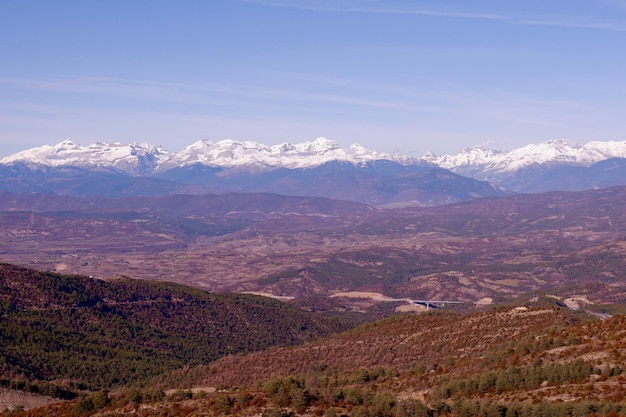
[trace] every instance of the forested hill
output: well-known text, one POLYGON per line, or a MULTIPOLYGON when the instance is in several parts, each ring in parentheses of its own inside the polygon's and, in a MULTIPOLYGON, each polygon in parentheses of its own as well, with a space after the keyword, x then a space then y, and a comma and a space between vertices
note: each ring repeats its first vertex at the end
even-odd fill
MULTIPOLYGON (((208 401, 199 397, 195 403, 187 403, 185 412, 176 415, 188 415, 204 406, 223 416, 238 410, 240 416, 264 415, 273 416, 304 415, 366 417, 501 417, 626 416, 626 380, 624 376, 626 349, 624 342, 626 318, 622 315, 606 316, 601 320, 563 307, 551 297, 537 297, 522 304, 504 305, 463 314, 440 311, 416 315, 399 315, 373 323, 368 323, 343 333, 303 345, 223 358, 213 364, 175 372, 164 382, 163 388, 221 387, 221 391, 208 401)), ((172 410, 177 403, 172 399, 165 406, 172 410)))
POLYGON ((155 375, 188 365, 208 363, 226 354, 259 350, 276 345, 291 345, 314 339, 350 327, 345 322, 305 312, 275 300, 259 296, 214 294, 175 284, 135 280, 126 278, 107 281, 78 276, 68 276, 26 269, 7 264, 0 265, 0 377, 5 382, 19 380, 50 387, 49 383, 64 380, 63 388, 96 390, 126 384, 137 384, 155 375))
POLYGON ((309 343, 291 347, 278 347, 245 355, 229 355, 209 365, 181 369, 155 380, 147 387, 109 395, 107 402, 95 394, 77 400, 17 414, 22 417, 94 415, 105 417, 139 415, 146 417, 187 416, 292 417, 296 416, 353 417, 584 417, 622 417, 626 415, 626 379, 624 375, 626 352, 624 341, 626 319, 624 315, 604 316, 602 320, 580 312, 568 310, 550 297, 534 297, 521 303, 481 309, 471 313, 457 314, 445 311, 398 315, 309 343))

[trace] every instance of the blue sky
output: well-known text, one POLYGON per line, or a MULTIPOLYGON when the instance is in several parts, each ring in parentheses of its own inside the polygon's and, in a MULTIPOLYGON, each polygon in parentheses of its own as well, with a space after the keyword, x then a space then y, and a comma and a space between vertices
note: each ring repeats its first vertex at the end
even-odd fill
POLYGON ((438 154, 457 152, 468 146, 481 145, 503 150, 559 138, 581 143, 593 140, 626 140, 626 0, 511 1, 305 0, 1 0, 0 9, 0 156, 71 137, 80 144, 95 142, 147 142, 176 151, 200 139, 230 139, 255 141, 269 145, 310 141, 322 135, 346 147, 355 142, 376 150, 422 156, 428 149, 438 154))

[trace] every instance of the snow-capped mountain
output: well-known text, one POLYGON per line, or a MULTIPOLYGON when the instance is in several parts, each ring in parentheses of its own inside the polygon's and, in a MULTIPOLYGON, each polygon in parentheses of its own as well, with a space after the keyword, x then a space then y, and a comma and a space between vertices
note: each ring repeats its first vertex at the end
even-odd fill
POLYGON ((356 144, 344 149, 335 142, 322 137, 310 142, 270 146, 248 141, 223 140, 215 143, 208 140, 198 141, 175 153, 148 144, 94 143, 83 147, 69 139, 58 144, 38 147, 0 159, 0 188, 9 191, 53 192, 74 194, 105 193, 109 195, 151 195, 155 193, 191 193, 262 192, 344 198, 376 205, 401 204, 442 204, 489 195, 499 195, 503 189, 516 192, 572 191, 626 184, 626 142, 592 142, 582 145, 575 145, 561 140, 529 145, 506 152, 479 147, 469 148, 455 155, 434 156, 431 152, 420 158, 378 152, 356 144))
MULTIPOLYGON (((514 191, 533 192, 555 190, 572 190, 584 187, 593 187, 601 186, 602 178, 596 179, 589 178, 592 173, 602 176, 601 171, 590 169, 596 164, 613 158, 626 158, 626 141, 616 141, 606 142, 594 141, 584 144, 572 144, 564 140, 553 140, 538 144, 532 144, 506 152, 479 147, 468 148, 458 154, 438 156, 427 154, 422 160, 450 170, 458 174, 481 180, 489 181, 514 191), (562 176, 561 186, 551 172, 558 168, 562 176), (545 176, 550 176, 551 186, 547 188, 541 184, 545 176), (583 176, 585 180, 577 184, 572 175, 583 176), (563 171, 563 167, 577 167, 577 170, 563 171), (599 184, 594 186, 594 181, 599 184)), ((621 182, 626 183, 625 177, 621 182)))
POLYGON ((378 152, 355 144, 343 150, 337 143, 324 138, 309 142, 268 146, 252 142, 241 142, 226 140, 215 143, 208 141, 199 141, 176 153, 146 144, 108 144, 97 143, 82 147, 69 139, 55 146, 43 146, 18 153, 0 160, 0 191, 52 193, 71 195, 100 195, 109 197, 212 193, 270 193, 297 196, 324 197, 362 202, 377 206, 440 205, 487 196, 503 195, 503 190, 486 182, 463 177, 418 159, 378 152))
POLYGON ((223 140, 215 143, 209 140, 198 141, 175 153, 146 143, 110 144, 97 142, 84 146, 67 139, 55 145, 47 145, 23 151, 0 159, 0 164, 5 165, 20 163, 31 166, 51 166, 100 167, 115 168, 132 175, 144 175, 177 167, 199 164, 207 166, 228 168, 246 166, 262 166, 270 168, 311 168, 333 161, 347 162, 355 165, 380 160, 392 161, 404 165, 429 163, 458 173, 472 173, 472 177, 484 179, 507 172, 514 172, 531 166, 560 164, 565 165, 590 166, 598 162, 613 158, 626 158, 626 141, 608 142, 593 141, 582 145, 569 143, 564 140, 554 140, 539 144, 532 144, 509 151, 498 151, 482 147, 468 148, 457 154, 437 156, 429 152, 421 158, 413 158, 399 154, 389 154, 368 149, 356 143, 345 149, 339 146, 337 142, 321 137, 313 141, 295 144, 287 143, 271 146, 248 141, 223 140))
POLYGON ((47 145, 23 151, 0 160, 0 164, 8 165, 20 162, 28 166, 48 166, 52 167, 69 166, 85 168, 92 167, 114 168, 131 175, 149 175, 155 172, 162 172, 172 168, 200 164, 206 166, 227 168, 249 166, 259 166, 271 168, 311 168, 333 161, 338 161, 358 164, 380 160, 386 160, 404 164, 414 163, 418 161, 402 155, 393 155, 371 150, 357 144, 352 145, 345 150, 335 142, 322 137, 313 141, 296 144, 285 143, 273 146, 266 146, 255 142, 245 141, 224 140, 214 143, 208 140, 198 141, 176 153, 144 143, 134 143, 127 145, 119 143, 110 144, 98 143, 82 146, 69 139, 55 145, 47 145))
POLYGON ((323 138, 319 138, 314 141, 295 144, 285 143, 273 146, 268 146, 248 141, 241 142, 230 140, 226 140, 215 143, 207 140, 199 141, 174 154, 159 167, 160 171, 177 166, 184 166, 198 163, 208 166, 230 167, 255 166, 289 168, 310 168, 332 161, 340 161, 356 164, 378 160, 387 160, 405 164, 413 162, 413 159, 398 154, 394 155, 373 151, 357 144, 352 145, 346 149, 341 148, 336 142, 323 138))
POLYGON ((159 165, 160 161, 171 156, 166 150, 144 143, 123 144, 119 143, 108 144, 96 142, 86 146, 82 146, 69 139, 67 139, 56 145, 47 145, 27 150, 11 155, 0 160, 0 165, 8 165, 20 163, 29 167, 55 167, 68 166, 84 168, 113 168, 132 175, 149 175, 159 165))
POLYGON ((479 167, 483 171, 515 171, 533 165, 549 164, 553 163, 573 165, 589 166, 595 163, 612 158, 626 158, 626 141, 618 142, 607 142, 593 141, 583 145, 571 144, 564 140, 554 140, 539 144, 532 144, 506 152, 496 151, 481 147, 469 148, 455 155, 437 156, 430 154, 422 158, 441 167, 455 171, 469 167, 479 167))

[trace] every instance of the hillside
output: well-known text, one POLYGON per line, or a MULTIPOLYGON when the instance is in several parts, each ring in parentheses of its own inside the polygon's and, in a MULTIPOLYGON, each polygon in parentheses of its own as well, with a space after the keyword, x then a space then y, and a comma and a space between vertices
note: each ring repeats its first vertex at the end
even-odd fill
POLYGON ((140 383, 153 376, 188 365, 208 363, 226 354, 255 351, 278 345, 290 345, 312 340, 346 328, 352 324, 346 320, 307 313, 272 299, 252 295, 212 294, 180 285, 120 278, 107 281, 78 276, 68 276, 31 270, 0 263, 0 378, 8 386, 21 386, 9 381, 23 381, 38 387, 35 391, 66 397, 78 392, 140 383))
MULTIPOLYGON (((286 348, 272 348, 264 352, 224 357, 213 364, 176 371, 155 381, 149 388, 111 397, 97 414, 104 416, 140 414, 144 416, 251 415, 280 416, 298 415, 321 416, 510 416, 618 416, 626 412, 626 381, 623 374, 626 352, 624 344, 624 315, 600 320, 567 311, 548 299, 538 299, 528 303, 498 307, 462 315, 438 312, 416 315, 400 315, 303 345, 286 348), (154 390, 170 394, 155 400, 149 396, 154 390)), ((93 409, 93 400, 87 397, 83 402, 56 405, 26 414, 30 416, 42 415, 61 416, 80 410, 93 409)))

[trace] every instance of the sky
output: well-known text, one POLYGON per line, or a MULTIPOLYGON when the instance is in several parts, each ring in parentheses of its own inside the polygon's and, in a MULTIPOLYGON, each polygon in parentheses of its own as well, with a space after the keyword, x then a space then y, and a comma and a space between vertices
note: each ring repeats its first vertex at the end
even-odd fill
POLYGON ((324 136, 346 147, 356 142, 373 150, 421 157, 427 150, 439 155, 478 145, 502 151, 558 138, 581 144, 593 140, 626 140, 626 0, 447 0, 54 0, 0 0, 0 157, 37 146, 57 143, 69 137, 84 146, 92 142, 147 142, 176 152, 198 140, 247 140, 269 145, 306 142, 324 136))

